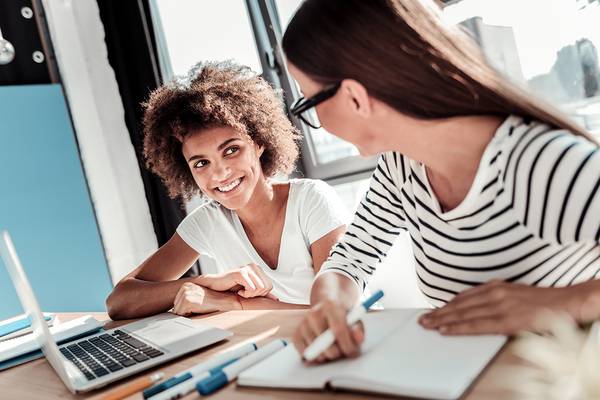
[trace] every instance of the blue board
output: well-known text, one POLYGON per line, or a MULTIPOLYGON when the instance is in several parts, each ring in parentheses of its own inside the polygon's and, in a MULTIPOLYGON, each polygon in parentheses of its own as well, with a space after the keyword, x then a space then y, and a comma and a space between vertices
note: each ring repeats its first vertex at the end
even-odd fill
MULTIPOLYGON (((104 301, 112 287, 96 221, 81 163, 74 133, 62 90, 60 85, 26 85, 22 86, 0 86, 0 229, 8 229, 43 311, 53 312, 84 311, 104 311, 104 301)), ((0 259, 0 320, 23 312, 3 264, 0 259)))

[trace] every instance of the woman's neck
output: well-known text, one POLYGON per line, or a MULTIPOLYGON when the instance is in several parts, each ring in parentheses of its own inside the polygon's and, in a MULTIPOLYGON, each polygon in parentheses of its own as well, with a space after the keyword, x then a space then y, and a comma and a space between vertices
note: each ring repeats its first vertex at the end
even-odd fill
POLYGON ((244 208, 236 210, 237 214, 244 226, 251 229, 262 225, 269 224, 277 218, 285 202, 280 194, 278 189, 273 185, 271 181, 264 177, 260 177, 258 181, 251 197, 249 201, 244 208))
POLYGON ((430 184, 444 209, 452 209, 462 201, 468 192, 474 180, 482 155, 504 118, 493 116, 473 116, 455 117, 438 120, 424 121, 397 115, 397 119, 389 118, 389 127, 381 132, 388 132, 386 141, 391 146, 391 150, 400 152, 409 158, 424 163, 430 184))

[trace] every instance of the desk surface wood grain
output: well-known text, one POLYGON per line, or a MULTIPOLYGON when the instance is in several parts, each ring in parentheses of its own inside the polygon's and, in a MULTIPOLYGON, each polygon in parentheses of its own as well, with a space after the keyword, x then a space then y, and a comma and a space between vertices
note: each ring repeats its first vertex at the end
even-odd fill
MULTIPOLYGON (((234 335, 228 339, 204 349, 198 350, 172 361, 112 384, 109 388, 101 389, 82 395, 74 395, 70 393, 45 359, 37 360, 0 372, 0 398, 25 400, 30 399, 97 399, 109 391, 138 377, 161 371, 169 377, 205 359, 222 352, 239 343, 254 341, 260 344, 278 337, 291 337, 305 310, 283 310, 273 311, 266 311, 237 311, 192 317, 194 320, 232 331, 234 335)), ((512 346, 510 342, 497 356, 465 395, 464 400, 484 399, 489 400, 504 400, 519 399, 518 394, 502 383, 501 376, 510 368, 520 365, 521 361, 512 353, 512 346)), ((345 399, 390 398, 375 395, 344 392, 294 391, 255 389, 237 387, 233 383, 209 397, 216 400, 221 399, 233 400, 242 399, 289 399, 306 400, 330 398, 345 399)), ((113 322, 103 313, 90 313, 100 321, 107 321, 105 327, 109 329, 119 326, 130 321, 113 322)), ((84 315, 83 313, 59 313, 59 317, 62 322, 84 315)), ((196 393, 188 395, 185 399, 199 398, 196 393)), ((141 392, 129 398, 142 399, 141 392)))

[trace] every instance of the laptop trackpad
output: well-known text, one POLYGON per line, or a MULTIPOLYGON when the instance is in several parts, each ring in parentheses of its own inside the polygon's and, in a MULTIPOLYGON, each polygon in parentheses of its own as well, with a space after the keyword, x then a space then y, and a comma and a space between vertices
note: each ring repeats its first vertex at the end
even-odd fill
POLYGON ((199 328, 187 325, 176 320, 156 320, 158 321, 153 321, 144 327, 130 331, 140 338, 156 345, 165 346, 179 341, 199 333, 199 328))

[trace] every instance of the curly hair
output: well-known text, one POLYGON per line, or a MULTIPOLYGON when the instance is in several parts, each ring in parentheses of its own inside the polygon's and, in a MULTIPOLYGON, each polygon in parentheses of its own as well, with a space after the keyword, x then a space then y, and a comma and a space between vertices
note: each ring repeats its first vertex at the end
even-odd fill
POLYGON ((186 77, 177 78, 153 91, 144 106, 144 153, 147 167, 162 179, 171 198, 180 197, 185 200, 201 193, 182 154, 182 143, 187 136, 199 130, 225 126, 233 128, 264 149, 260 159, 264 176, 271 177, 278 173, 289 174, 293 169, 298 156, 298 142, 301 136, 285 115, 282 101, 278 93, 264 80, 247 67, 238 65, 230 61, 220 62, 202 62, 193 67, 186 77))

